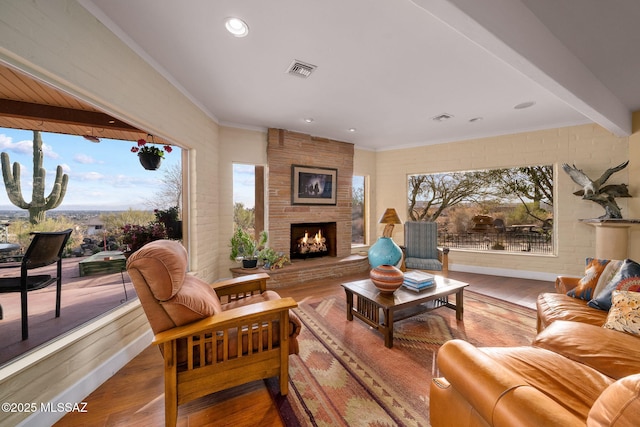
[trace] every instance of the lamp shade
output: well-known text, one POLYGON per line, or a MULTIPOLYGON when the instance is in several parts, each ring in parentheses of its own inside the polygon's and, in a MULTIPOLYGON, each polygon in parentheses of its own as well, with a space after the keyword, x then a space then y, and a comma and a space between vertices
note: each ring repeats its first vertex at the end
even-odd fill
POLYGON ((402 222, 399 217, 395 209, 393 208, 387 208, 381 217, 379 221, 379 223, 384 224, 402 224, 402 222))

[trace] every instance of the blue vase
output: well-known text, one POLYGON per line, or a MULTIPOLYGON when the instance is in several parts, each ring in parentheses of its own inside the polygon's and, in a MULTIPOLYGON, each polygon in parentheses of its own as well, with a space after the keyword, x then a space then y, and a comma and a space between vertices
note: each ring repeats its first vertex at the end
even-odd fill
POLYGON ((372 245, 368 252, 368 258, 370 266, 374 268, 384 264, 395 265, 399 263, 402 258, 402 249, 389 237, 380 237, 374 245, 372 245))

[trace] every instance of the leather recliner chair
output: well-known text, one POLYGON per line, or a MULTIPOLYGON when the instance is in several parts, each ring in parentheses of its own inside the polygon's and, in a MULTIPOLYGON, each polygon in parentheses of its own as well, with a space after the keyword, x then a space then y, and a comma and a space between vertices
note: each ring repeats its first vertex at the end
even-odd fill
POLYGON ((300 321, 290 310, 298 305, 292 298, 281 298, 276 292, 266 290, 267 273, 257 274, 221 281, 210 285, 188 272, 188 259, 186 249, 177 241, 159 240, 146 244, 127 259, 127 269, 155 336, 153 343, 159 345, 164 358, 165 388, 165 421, 167 426, 176 426, 178 405, 205 395, 260 379, 279 376, 280 394, 288 394, 288 356, 298 352, 297 337, 300 331, 300 321))

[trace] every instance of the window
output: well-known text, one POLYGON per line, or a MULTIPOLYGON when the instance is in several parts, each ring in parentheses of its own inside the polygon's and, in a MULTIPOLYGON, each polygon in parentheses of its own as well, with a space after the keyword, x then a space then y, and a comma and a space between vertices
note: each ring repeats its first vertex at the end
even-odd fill
POLYGON ((364 176, 356 176, 354 175, 352 179, 352 245, 363 245, 367 244, 366 233, 367 226, 366 221, 366 188, 365 184, 366 180, 364 176))
POLYGON ((265 209, 264 200, 264 167, 259 165, 237 163, 233 165, 233 218, 234 228, 239 227, 257 236, 262 231, 265 229, 264 222, 264 213, 265 209))
POLYGON ((490 170, 412 175, 408 175, 408 217, 413 221, 435 221, 439 223, 438 244, 452 248, 476 250, 497 250, 522 253, 551 254, 554 250, 553 243, 553 167, 549 165, 529 166, 490 170))

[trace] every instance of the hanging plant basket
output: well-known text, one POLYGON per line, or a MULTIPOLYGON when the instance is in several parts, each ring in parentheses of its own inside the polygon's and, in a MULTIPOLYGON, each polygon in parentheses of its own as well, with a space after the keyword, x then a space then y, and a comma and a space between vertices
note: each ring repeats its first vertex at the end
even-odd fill
POLYGON ((157 170, 161 164, 162 158, 158 155, 150 153, 139 152, 138 155, 141 165, 147 170, 157 170))

